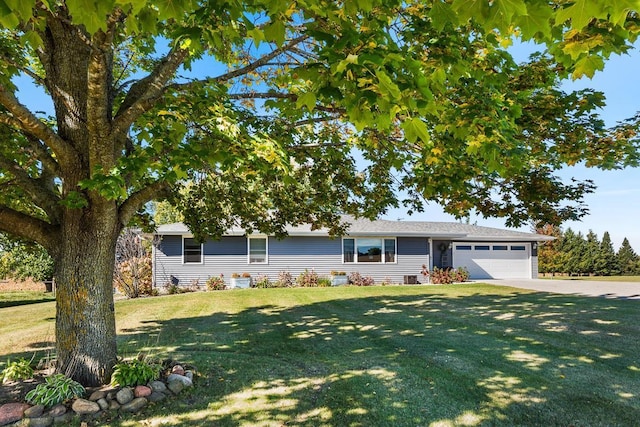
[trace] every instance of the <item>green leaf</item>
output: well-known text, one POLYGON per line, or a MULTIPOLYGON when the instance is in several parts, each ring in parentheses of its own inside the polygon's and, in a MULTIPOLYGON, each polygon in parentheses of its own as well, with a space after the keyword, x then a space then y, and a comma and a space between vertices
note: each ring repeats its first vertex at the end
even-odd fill
POLYGON ((591 19, 599 16, 601 11, 600 5, 596 2, 585 0, 576 0, 571 6, 559 9, 556 15, 556 23, 558 24, 566 22, 567 20, 571 20, 571 27, 575 29, 579 30, 587 26, 591 19))
POLYGON ((527 8, 523 0, 493 0, 490 10, 491 20, 497 28, 504 29, 508 29, 512 23, 513 16, 520 16, 527 15, 527 8))
POLYGON ((315 107, 316 103, 316 96, 315 94, 311 92, 307 92, 298 96, 298 98, 296 102, 296 106, 298 109, 305 105, 309 111, 313 111, 315 107))
MULTIPOLYGON (((35 6, 35 2, 31 0, 2 0, 0 3, 5 3, 10 10, 12 12, 23 20, 27 20, 28 18, 32 16, 32 11, 35 6)), ((3 8, 0 6, 0 10, 3 8)))
POLYGON ((434 1, 431 9, 429 13, 429 17, 431 18, 433 26, 437 31, 442 31, 446 25, 450 23, 454 26, 458 26, 458 15, 454 12, 449 4, 445 2, 441 1, 434 1))
POLYGON ((401 92, 399 88, 383 70, 380 69, 375 72, 379 82, 378 88, 381 94, 389 97, 393 100, 398 100, 401 96, 401 92))
POLYGON ((285 39, 286 28, 283 22, 277 19, 264 27, 264 36, 266 40, 274 42, 279 46, 283 46, 285 39))
POLYGON ((595 72, 604 68, 604 61, 602 57, 593 55, 589 55, 581 59, 576 62, 572 77, 574 80, 584 76, 591 78, 594 76, 595 72))
POLYGON ((404 121, 401 126, 404 131, 406 139, 410 142, 416 142, 418 138, 425 143, 430 142, 431 138, 427 127, 425 123, 419 117, 415 117, 408 120, 404 121))
POLYGON ((165 21, 171 19, 176 19, 180 18, 188 6, 190 2, 183 0, 155 0, 154 3, 158 10, 159 20, 165 21))
POLYGON ((488 24, 487 19, 489 16, 489 2, 485 0, 454 0, 452 4, 452 9, 455 11, 462 22, 475 18, 479 22, 484 22, 488 24))
POLYGON ((532 3, 527 5, 527 14, 515 18, 515 23, 521 30, 523 40, 529 40, 533 38, 539 33, 546 37, 551 36, 551 18, 553 14, 552 9, 545 4, 532 3))

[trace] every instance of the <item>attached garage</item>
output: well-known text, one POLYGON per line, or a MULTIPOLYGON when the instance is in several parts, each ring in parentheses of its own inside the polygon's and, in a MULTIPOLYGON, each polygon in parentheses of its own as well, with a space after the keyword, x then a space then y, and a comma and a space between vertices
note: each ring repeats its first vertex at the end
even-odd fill
POLYGON ((453 242, 453 264, 454 268, 463 267, 467 268, 472 279, 491 279, 498 278, 502 279, 525 278, 532 278, 531 243, 507 242, 453 242))

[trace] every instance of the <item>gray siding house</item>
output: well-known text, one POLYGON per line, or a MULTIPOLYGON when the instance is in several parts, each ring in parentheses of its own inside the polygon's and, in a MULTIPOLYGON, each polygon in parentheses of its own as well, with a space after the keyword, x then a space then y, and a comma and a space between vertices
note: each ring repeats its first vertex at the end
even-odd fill
POLYGON ((173 284, 181 286, 198 285, 203 286, 210 277, 223 275, 228 286, 233 273, 250 273, 252 277, 264 275, 275 281, 280 271, 289 271, 295 278, 306 269, 328 276, 332 270, 354 272, 373 277, 376 282, 409 283, 422 280, 421 267, 426 264, 428 268, 467 267, 472 279, 507 278, 536 278, 538 273, 537 258, 537 245, 541 242, 553 239, 542 235, 458 223, 373 220, 344 218, 350 225, 345 236, 331 238, 325 230, 313 230, 308 226, 291 227, 286 238, 279 240, 272 236, 256 234, 248 235, 242 230, 229 230, 220 240, 209 240, 203 243, 197 242, 184 224, 178 223, 159 226, 154 236, 153 258, 153 281, 155 288, 173 284))

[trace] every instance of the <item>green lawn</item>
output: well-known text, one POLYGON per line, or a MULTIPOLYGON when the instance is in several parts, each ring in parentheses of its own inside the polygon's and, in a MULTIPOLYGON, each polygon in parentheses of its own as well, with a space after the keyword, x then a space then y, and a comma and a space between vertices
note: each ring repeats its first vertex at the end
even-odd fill
MULTIPOLYGON (((624 426, 637 424, 640 417, 640 302, 546 294, 478 284, 443 286, 410 286, 243 290, 187 294, 117 302, 120 353, 130 356, 141 350, 160 357, 168 356, 196 365, 200 371, 194 388, 177 401, 151 407, 135 417, 118 419, 100 425, 127 426, 147 425, 344 426, 466 426, 485 425, 624 426)), ((31 348, 44 349, 52 338, 54 307, 53 302, 0 309, 0 360, 28 355, 31 348)))

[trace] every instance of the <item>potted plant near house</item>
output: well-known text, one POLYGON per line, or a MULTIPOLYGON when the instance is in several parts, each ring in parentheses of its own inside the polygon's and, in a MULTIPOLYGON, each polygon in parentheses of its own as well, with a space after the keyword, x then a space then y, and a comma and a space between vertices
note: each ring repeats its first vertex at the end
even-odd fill
POLYGON ((333 286, 344 285, 348 284, 348 278, 345 271, 331 271, 330 274, 331 285, 333 286))
POLYGON ((249 288, 251 284, 251 276, 249 272, 245 272, 241 274, 237 273, 233 273, 231 277, 230 286, 232 288, 249 288))

